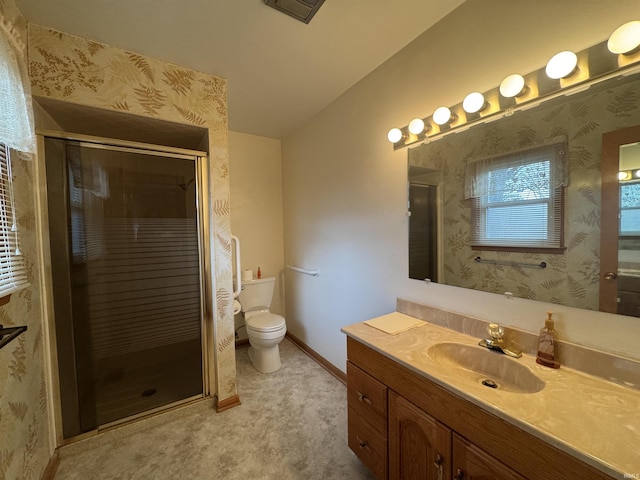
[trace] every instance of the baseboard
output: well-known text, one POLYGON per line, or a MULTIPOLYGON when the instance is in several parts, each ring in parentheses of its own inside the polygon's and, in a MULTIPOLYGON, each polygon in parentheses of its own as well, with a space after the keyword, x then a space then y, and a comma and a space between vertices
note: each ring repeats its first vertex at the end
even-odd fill
POLYGON ((59 457, 58 450, 55 450, 52 455, 50 459, 41 476, 41 480, 54 480, 57 470, 59 463, 59 457))
POLYGON ((237 340, 235 343, 236 348, 240 348, 249 346, 250 344, 249 339, 247 338, 245 339, 237 340))
POLYGON ((219 413, 237 406, 241 405, 240 399, 238 394, 232 396, 222 400, 217 401, 216 410, 219 413))
POLYGON ((288 332, 287 331, 286 336, 293 343, 322 367, 344 384, 346 385, 346 374, 339 369, 295 336, 288 332))

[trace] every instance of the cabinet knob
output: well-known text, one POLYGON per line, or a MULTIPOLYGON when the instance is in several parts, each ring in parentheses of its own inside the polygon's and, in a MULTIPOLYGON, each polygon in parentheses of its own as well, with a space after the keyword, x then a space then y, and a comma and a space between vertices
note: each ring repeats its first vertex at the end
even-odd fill
POLYGON ((359 401, 367 403, 367 404, 372 405, 372 401, 365 395, 358 391, 356 391, 359 401))
POLYGON ((444 460, 442 456, 443 455, 437 454, 436 459, 434 462, 434 465, 437 471, 437 478, 438 480, 442 480, 443 478, 443 473, 444 469, 443 468, 444 460))
POLYGON ((609 280, 613 280, 617 278, 617 274, 613 272, 606 272, 604 275, 604 279, 609 280))
POLYGON ((356 436, 356 440, 358 443, 360 447, 360 448, 370 450, 370 448, 367 442, 362 440, 361 440, 359 436, 356 436))
POLYGON ((454 477, 453 476, 453 480, 464 480, 464 473, 462 469, 458 468, 454 477))

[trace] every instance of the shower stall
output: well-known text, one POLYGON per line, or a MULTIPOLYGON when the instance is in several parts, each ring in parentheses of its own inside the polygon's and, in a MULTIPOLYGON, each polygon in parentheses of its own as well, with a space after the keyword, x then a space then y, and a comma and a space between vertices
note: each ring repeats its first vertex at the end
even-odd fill
POLYGON ((63 437, 67 439, 202 397, 208 393, 205 325, 204 278, 204 216, 201 210, 206 160, 204 152, 61 134, 44 134, 43 138, 45 157, 53 303, 63 437))

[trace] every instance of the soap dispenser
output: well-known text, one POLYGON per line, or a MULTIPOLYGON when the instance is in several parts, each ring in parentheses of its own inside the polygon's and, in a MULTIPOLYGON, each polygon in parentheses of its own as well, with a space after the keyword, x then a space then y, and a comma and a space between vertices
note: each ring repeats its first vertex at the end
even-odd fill
POLYGON ((556 360, 555 343, 555 338, 554 321, 552 317, 553 312, 547 312, 547 318, 545 321, 545 325, 540 331, 536 363, 553 368, 560 368, 560 363, 556 360))

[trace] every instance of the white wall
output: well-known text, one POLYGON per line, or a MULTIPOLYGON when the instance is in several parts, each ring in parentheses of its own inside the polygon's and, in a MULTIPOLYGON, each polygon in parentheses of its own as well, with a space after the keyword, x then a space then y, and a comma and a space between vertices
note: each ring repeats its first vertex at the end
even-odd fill
POLYGON ((320 270, 317 279, 287 272, 287 321, 289 330, 338 367, 343 369, 347 351, 340 327, 393 311, 398 296, 536 331, 542 326, 547 308, 555 310, 561 338, 640 359, 640 351, 631 339, 640 338, 640 322, 630 318, 584 311, 439 285, 427 285, 407 278, 407 149, 395 151, 385 138, 390 127, 406 125, 411 118, 429 116, 437 106, 458 104, 470 90, 485 91, 497 86, 504 77, 514 72, 527 73, 541 68, 552 55, 564 49, 581 50, 603 41, 621 24, 638 18, 637 0, 600 1, 596 0, 555 1, 469 0, 353 87, 283 142, 283 179, 285 262, 320 270))
MULTIPOLYGON (((229 131, 230 176, 231 196, 230 200, 232 233, 240 238, 242 269, 252 269, 255 275, 260 265, 263 278, 272 276, 277 278, 271 309, 272 312, 285 315, 283 273, 284 261, 283 242, 282 186, 281 165, 281 144, 280 140, 229 131)), ((245 328, 238 330, 239 339, 247 338, 245 328)), ((237 328, 244 323, 238 314, 235 319, 237 328)))

